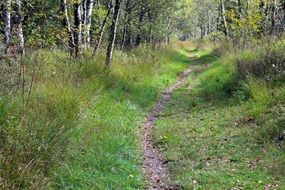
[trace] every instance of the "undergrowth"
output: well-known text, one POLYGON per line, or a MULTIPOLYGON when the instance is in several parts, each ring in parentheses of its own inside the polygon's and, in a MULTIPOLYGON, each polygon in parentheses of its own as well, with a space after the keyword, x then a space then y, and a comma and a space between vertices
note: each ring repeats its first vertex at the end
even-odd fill
MULTIPOLYGON (((114 56, 113 68, 108 75, 103 71, 104 55, 100 55, 96 58, 92 57, 87 51, 81 59, 72 62, 67 53, 61 50, 38 50, 34 52, 30 52, 21 60, 15 60, 15 63, 22 63, 22 67, 16 67, 20 74, 6 81, 2 78, 1 84, 0 113, 0 187, 6 189, 124 189, 139 189, 145 185, 140 166, 140 147, 138 134, 140 124, 143 120, 146 112, 155 101, 159 93, 176 79, 178 73, 187 67, 187 57, 181 53, 176 51, 185 46, 181 43, 178 47, 170 47, 153 50, 148 47, 143 47, 127 52, 117 51, 114 56), (7 81, 17 81, 12 83, 7 81)), ((10 64, 3 59, 0 66, 9 71, 17 64, 10 64)), ((7 79, 12 76, 7 74, 7 79)))
MULTIPOLYGON (((284 146, 285 142, 284 103, 285 99, 283 78, 284 74, 282 53, 285 49, 283 46, 273 44, 266 49, 272 49, 271 53, 261 49, 242 50, 238 53, 218 50, 220 55, 216 58, 216 51, 205 49, 194 52, 197 56, 192 62, 195 71, 184 87, 175 93, 167 108, 158 121, 155 131, 156 146, 163 152, 168 166, 172 174, 173 180, 186 189, 284 189, 285 185, 284 177, 285 153, 284 146), (265 69, 260 73, 260 68, 265 69)), ((214 46, 202 45, 208 47, 214 46)))

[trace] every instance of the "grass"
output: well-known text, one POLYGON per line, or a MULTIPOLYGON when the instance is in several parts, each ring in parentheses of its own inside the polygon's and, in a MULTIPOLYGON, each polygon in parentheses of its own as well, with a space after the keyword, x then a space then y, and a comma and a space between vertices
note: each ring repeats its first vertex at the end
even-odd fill
POLYGON ((144 119, 145 114, 154 103, 161 91, 176 80, 178 74, 187 67, 188 59, 183 52, 184 45, 180 44, 179 46, 152 50, 147 47, 142 47, 127 53, 118 51, 115 53, 113 67, 111 73, 107 76, 102 71, 105 56, 99 55, 95 61, 88 53, 81 59, 71 63, 67 53, 60 50, 49 51, 41 50, 31 53, 22 60, 26 66, 25 75, 25 107, 23 111, 23 98, 17 86, 7 85, 7 91, 11 90, 12 96, 1 96, 0 107, 0 120, 1 124, 0 137, 1 142, 0 161, 0 187, 8 189, 142 189, 146 186, 141 167, 141 155, 139 137, 140 126, 144 119), (28 102, 29 86, 34 79, 33 86, 28 102))
MULTIPOLYGON (((17 60, 1 60, 1 72, 5 73, 1 79, 0 116, 0 188, 7 189, 144 189, 147 185, 142 172, 142 156, 139 132, 145 116, 162 91, 177 79, 177 75, 189 65, 189 54, 193 55, 190 59, 195 71, 184 87, 173 94, 173 98, 157 123, 155 134, 156 145, 163 151, 172 174, 172 178, 182 185, 185 189, 262 189, 272 186, 285 187, 284 177, 285 173, 284 136, 285 91, 284 84, 278 82, 283 75, 268 81, 255 75, 255 67, 248 66, 246 73, 236 67, 240 63, 245 65, 260 64, 266 56, 250 56, 245 53, 241 56, 228 56, 221 58, 215 56, 207 50, 190 49, 188 43, 179 43, 168 47, 153 50, 143 46, 129 52, 116 51, 112 71, 107 75, 103 72, 104 55, 100 54, 95 60, 87 51, 82 58, 72 62, 67 53, 60 50, 40 50, 29 53, 21 62, 25 67, 24 81, 12 71, 22 72, 17 60), (262 60, 254 60, 258 57, 262 60)), ((282 52, 278 46, 276 52, 282 52)))
POLYGON ((198 52, 198 58, 192 62, 195 66, 195 72, 183 88, 175 92, 172 99, 156 124, 155 133, 155 143, 163 153, 174 180, 186 189, 262 189, 266 188, 275 189, 285 189, 284 175, 285 157, 284 140, 282 134, 284 130, 284 97, 283 93, 284 87, 272 88, 258 79, 249 79, 243 82, 238 80, 233 57, 218 59, 213 57, 210 52, 198 52), (210 59, 203 59, 210 56, 210 59))

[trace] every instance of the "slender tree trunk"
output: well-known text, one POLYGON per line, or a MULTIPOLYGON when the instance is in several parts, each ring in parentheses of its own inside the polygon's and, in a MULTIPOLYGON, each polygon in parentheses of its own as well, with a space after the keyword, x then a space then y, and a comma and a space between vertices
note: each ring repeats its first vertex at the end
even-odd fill
POLYGON ((5 53, 7 54, 8 52, 10 42, 11 28, 11 0, 6 0, 5 4, 2 6, 4 7, 3 12, 3 17, 4 31, 3 29, 4 37, 3 41, 5 53))
POLYGON ((228 26, 226 16, 226 12, 224 0, 220 0, 221 6, 221 14, 223 22, 224 27, 224 29, 225 27, 224 32, 227 37, 229 34, 228 26))
POLYGON ((277 6, 276 8, 277 4, 277 1, 275 0, 273 1, 272 10, 272 16, 271 20, 270 35, 271 35, 275 34, 276 26, 276 12, 277 6))
POLYGON ((22 56, 25 52, 24 43, 23 24, 23 18, 21 14, 21 2, 20 0, 16 0, 14 4, 13 9, 14 15, 12 21, 13 19, 13 24, 12 31, 17 37, 18 35, 19 42, 17 50, 19 54, 20 53, 22 56))
POLYGON ((82 15, 81 19, 82 29, 82 45, 84 48, 85 50, 87 47, 87 32, 86 28, 87 24, 87 1, 85 0, 81 0, 81 11, 82 15))
POLYGON ((103 38, 106 25, 108 19, 113 7, 111 3, 111 1, 108 5, 108 9, 107 14, 106 14, 104 19, 100 28, 99 34, 94 48, 94 55, 96 56, 98 53, 100 49, 100 48, 103 38))
POLYGON ((125 9, 124 20, 124 25, 122 31, 122 38, 121 45, 121 49, 124 49, 125 45, 127 32, 128 28, 129 12, 129 1, 126 1, 124 11, 125 9))
POLYGON ((211 32, 211 17, 209 9, 207 12, 208 23, 207 21, 207 34, 208 36, 211 32))
POLYGON ((110 67, 113 55, 114 48, 116 36, 118 20, 119 20, 119 16, 120 10, 121 0, 116 0, 115 5, 114 14, 113 18, 112 23, 110 34, 109 44, 107 49, 106 60, 105 65, 106 63, 106 67, 110 67))
POLYGON ((70 52, 70 54, 73 58, 75 55, 75 46, 74 37, 72 32, 69 18, 68 13, 68 9, 66 0, 61 0, 61 8, 63 19, 63 26, 66 30, 68 35, 68 44, 70 52))
POLYGON ((76 2, 74 4, 74 23, 75 27, 74 32, 75 50, 75 54, 77 58, 78 57, 80 53, 81 46, 82 40, 82 28, 81 11, 81 4, 80 0, 76 0, 76 2))
POLYGON ((132 9, 130 8, 127 9, 128 15, 126 19, 125 32, 124 48, 126 49, 130 49, 132 45, 132 33, 130 27, 131 29, 131 19, 130 15, 132 11, 132 9))
POLYGON ((204 28, 202 24, 200 26, 200 38, 203 39, 204 37, 204 28))
POLYGON ((91 29, 92 19, 93 5, 93 3, 94 5, 93 0, 87 0, 87 4, 86 11, 87 12, 86 17, 86 39, 87 47, 90 47, 91 37, 91 29))
POLYGON ((144 9, 143 9, 140 14, 139 19, 139 27, 138 29, 139 33, 137 35, 136 40, 136 44, 135 44, 137 48, 141 43, 142 37, 142 33, 141 29, 143 25, 143 24, 145 13, 144 9))

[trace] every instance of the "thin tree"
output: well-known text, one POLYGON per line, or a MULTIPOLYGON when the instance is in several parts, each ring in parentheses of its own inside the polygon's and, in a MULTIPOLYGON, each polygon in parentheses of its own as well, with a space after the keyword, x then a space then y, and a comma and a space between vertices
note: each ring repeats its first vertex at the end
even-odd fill
POLYGON ((7 54, 8 52, 10 42, 11 28, 11 0, 6 0, 3 6, 3 15, 4 31, 3 29, 4 37, 3 41, 5 53, 7 54))
POLYGON ((80 53, 81 46, 82 40, 82 23, 81 6, 81 2, 80 0, 76 0, 74 3, 74 33, 75 51, 75 56, 78 57, 80 53))
POLYGON ((271 24, 270 31, 270 35, 275 34, 276 26, 276 16, 277 4, 277 0, 273 0, 272 9, 272 13, 271 24))
POLYGON ((92 17, 93 7, 94 1, 92 0, 86 0, 86 41, 87 47, 90 47, 91 37, 91 31, 92 17))
POLYGON ((67 32, 68 36, 68 44, 70 52, 70 54, 73 58, 75 55, 75 44, 73 34, 71 28, 70 19, 69 19, 67 3, 66 0, 61 0, 61 8, 63 19, 63 26, 67 32))
POLYGON ((137 35, 135 45, 138 46, 141 44, 142 36, 142 28, 144 23, 143 23, 145 15, 145 13, 146 13, 144 8, 142 8, 140 13, 139 16, 139 20, 138 31, 139 31, 137 35))
POLYGON ((225 4, 224 0, 220 0, 221 12, 222 19, 224 27, 224 32, 227 37, 229 35, 229 31, 227 22, 226 13, 225 4))
POLYGON ((110 37, 108 46, 106 56, 106 61, 105 63, 106 67, 110 67, 113 55, 114 47, 116 38, 117 26, 119 18, 120 9, 121 1, 123 0, 116 0, 115 3, 114 16, 113 16, 111 28, 110 33, 110 37))
POLYGON ((96 56, 98 54, 103 38, 105 29, 108 19, 113 7, 111 2, 109 2, 108 5, 108 9, 106 14, 100 27, 100 29, 97 40, 96 39, 96 43, 94 49, 94 55, 96 56))
POLYGON ((12 33, 17 36, 18 36, 19 42, 17 50, 17 52, 21 54, 22 56, 25 52, 24 43, 23 24, 24 17, 21 15, 21 2, 20 0, 16 0, 13 7, 13 14, 14 12, 12 19, 12 25, 13 25, 12 29, 12 33))

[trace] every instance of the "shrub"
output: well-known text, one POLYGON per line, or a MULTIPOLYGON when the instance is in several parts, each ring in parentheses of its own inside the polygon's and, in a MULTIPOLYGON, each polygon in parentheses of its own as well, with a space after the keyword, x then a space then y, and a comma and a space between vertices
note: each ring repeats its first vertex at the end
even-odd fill
POLYGON ((237 60, 237 65, 239 77, 244 80, 249 76, 258 78, 266 81, 272 83, 283 83, 285 80, 285 47, 283 43, 279 43, 275 45, 269 45, 263 49, 254 49, 243 52, 237 60))

